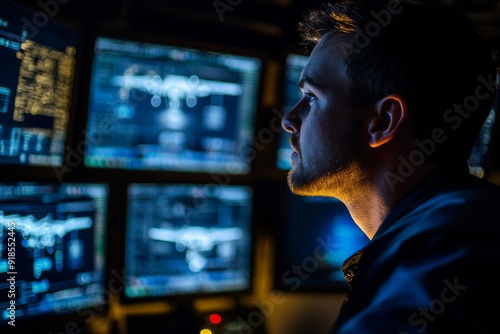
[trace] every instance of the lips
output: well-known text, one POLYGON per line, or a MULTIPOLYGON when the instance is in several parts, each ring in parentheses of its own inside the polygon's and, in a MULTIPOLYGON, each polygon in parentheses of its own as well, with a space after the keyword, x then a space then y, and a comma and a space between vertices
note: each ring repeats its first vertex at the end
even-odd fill
POLYGON ((299 153, 299 149, 298 138, 292 135, 290 138, 289 143, 291 148, 292 148, 294 152, 299 153))
POLYGON ((290 161, 291 159, 292 166, 295 166, 297 162, 295 161, 298 159, 299 155, 299 149, 298 138, 293 136, 290 137, 289 144, 293 151, 290 157, 290 161))

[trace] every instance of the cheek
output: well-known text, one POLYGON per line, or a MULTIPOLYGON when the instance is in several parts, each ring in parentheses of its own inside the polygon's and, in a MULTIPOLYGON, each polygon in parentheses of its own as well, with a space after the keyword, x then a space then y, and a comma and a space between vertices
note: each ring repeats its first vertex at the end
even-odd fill
POLYGON ((315 165, 322 164, 322 162, 331 152, 333 144, 330 139, 332 135, 331 129, 325 131, 325 129, 321 128, 319 124, 311 124, 310 128, 304 129, 308 131, 301 134, 301 147, 302 157, 306 165, 315 165))
POLYGON ((309 146, 311 150, 319 151, 331 145, 331 140, 333 133, 336 130, 329 126, 328 120, 319 119, 309 122, 304 125, 305 126, 303 135, 309 146))

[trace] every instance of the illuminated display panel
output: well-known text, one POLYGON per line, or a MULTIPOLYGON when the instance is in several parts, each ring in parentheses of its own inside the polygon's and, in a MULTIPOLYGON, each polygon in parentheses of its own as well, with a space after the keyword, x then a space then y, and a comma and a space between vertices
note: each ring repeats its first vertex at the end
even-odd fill
POLYGON ((323 292, 339 290, 348 290, 348 286, 340 268, 345 260, 367 244, 369 240, 352 219, 343 203, 334 198, 318 197, 305 197, 294 195, 286 190, 284 205, 283 225, 279 230, 277 237, 277 251, 275 277, 275 287, 287 291, 316 291, 323 292))
POLYGON ((14 164, 40 166, 61 166, 64 158, 76 61, 75 56, 76 52, 77 34, 74 28, 55 22, 48 18, 43 24, 36 20, 33 12, 8 1, 0 0, 0 72, 0 164, 14 164))
POLYGON ((252 189, 246 186, 230 186, 143 184, 130 184, 128 192, 125 262, 125 297, 130 300, 142 298, 154 298, 169 296, 187 296, 231 292, 245 292, 251 287, 251 248, 252 189))
POLYGON ((162 45, 150 44, 127 40, 102 38, 96 38, 90 91, 85 162, 87 167, 198 172, 213 172, 228 174, 248 174, 251 167, 251 148, 255 122, 261 66, 261 61, 256 58, 162 45))
POLYGON ((43 316, 51 316, 72 313, 102 304, 104 299, 105 257, 108 191, 107 186, 100 184, 84 184, 0 183, 0 239, 1 243, 0 274, 4 277, 14 277, 15 286, 5 279, 0 283, 0 304, 2 325, 11 321, 11 301, 15 300, 15 325, 26 324, 25 320, 43 316))
MULTIPOLYGON (((468 160, 468 164, 470 173, 477 176, 481 178, 485 177, 487 166, 486 160, 489 157, 491 140, 493 136, 493 130, 497 115, 498 105, 494 105, 479 132, 475 143, 472 149, 471 154, 468 160)), ((499 99, 497 95, 496 100, 499 99)))
MULTIPOLYGON (((289 54, 286 59, 285 67, 284 94, 284 112, 289 112, 302 97, 302 93, 297 84, 300 78, 301 73, 309 58, 308 56, 293 54, 289 54)), ((290 135, 286 131, 282 130, 279 137, 279 145, 277 153, 277 159, 276 164, 279 169, 290 170, 292 167, 290 158, 293 151, 289 144, 290 135)))

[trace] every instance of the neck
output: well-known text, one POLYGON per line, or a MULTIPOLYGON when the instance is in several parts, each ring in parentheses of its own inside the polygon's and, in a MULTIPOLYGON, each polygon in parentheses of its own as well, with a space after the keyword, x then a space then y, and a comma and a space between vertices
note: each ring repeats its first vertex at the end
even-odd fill
POLYGON ((353 193, 347 198, 343 198, 342 200, 348 209, 353 219, 360 229, 367 235, 369 239, 372 239, 382 223, 389 213, 399 201, 427 175, 436 167, 427 163, 417 168, 409 175, 405 177, 399 175, 396 168, 381 168, 364 178, 364 182, 357 187, 357 191, 353 193))

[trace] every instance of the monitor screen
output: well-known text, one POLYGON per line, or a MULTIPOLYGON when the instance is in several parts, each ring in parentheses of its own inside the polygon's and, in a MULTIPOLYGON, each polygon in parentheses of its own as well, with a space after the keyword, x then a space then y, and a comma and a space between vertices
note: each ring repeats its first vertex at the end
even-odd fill
POLYGON ((334 198, 318 197, 306 197, 298 196, 286 191, 283 211, 284 213, 283 222, 277 236, 277 256, 275 274, 275 287, 285 291, 317 291, 324 292, 349 289, 340 267, 345 260, 367 244, 369 240, 353 221, 343 203, 334 198))
MULTIPOLYGON (((472 149, 471 154, 468 160, 468 164, 470 173, 477 176, 481 178, 485 177, 486 173, 487 165, 487 158, 489 158, 491 142, 493 135, 493 131, 497 113, 498 106, 494 105, 479 132, 475 143, 472 149)), ((498 100, 498 97, 495 99, 498 100)))
POLYGON ((180 296, 249 291, 251 282, 252 232, 252 189, 247 186, 220 186, 176 184, 131 184, 128 189, 128 196, 125 262, 125 298, 132 299, 171 296, 180 296))
POLYGON ((37 13, 5 0, 0 0, 0 141, 0 164, 13 164, 37 166, 61 166, 64 158, 76 61, 75 57, 77 38, 76 29, 56 22, 46 15, 34 15, 37 13))
POLYGON ((86 154, 84 161, 87 167, 222 173, 227 174, 246 174, 250 172, 251 164, 250 148, 253 139, 261 68, 261 61, 257 58, 185 48, 101 37, 96 38, 89 99, 86 154))
MULTIPOLYGON (((302 97, 302 93, 297 84, 300 78, 301 73, 309 58, 308 56, 293 54, 289 54, 286 59, 285 65, 284 90, 283 108, 285 113, 292 109, 302 97)), ((293 151, 289 144, 289 135, 286 131, 282 130, 279 137, 279 145, 277 153, 277 168, 285 170, 290 170, 292 167, 290 157, 293 151)))
POLYGON ((105 274, 105 249, 108 187, 101 184, 82 184, 0 183, 0 238, 1 244, 0 275, 9 279, 3 279, 0 283, 0 304, 2 324, 17 325, 38 316, 58 315, 77 312, 86 308, 102 304, 105 274))

